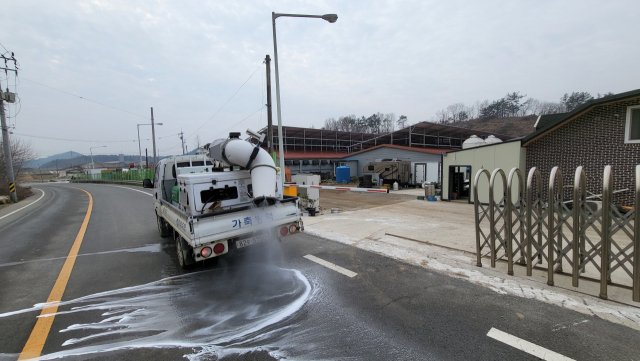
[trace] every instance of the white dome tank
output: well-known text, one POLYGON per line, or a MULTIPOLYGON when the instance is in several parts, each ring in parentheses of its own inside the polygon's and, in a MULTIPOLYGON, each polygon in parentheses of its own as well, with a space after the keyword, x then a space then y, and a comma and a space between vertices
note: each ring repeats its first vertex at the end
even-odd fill
POLYGON ((502 140, 498 138, 493 135, 489 135, 485 140, 485 143, 488 144, 502 143, 502 140))
POLYGON ((481 138, 475 135, 471 135, 468 139, 464 141, 462 145, 462 149, 467 149, 477 147, 485 144, 485 141, 481 138))

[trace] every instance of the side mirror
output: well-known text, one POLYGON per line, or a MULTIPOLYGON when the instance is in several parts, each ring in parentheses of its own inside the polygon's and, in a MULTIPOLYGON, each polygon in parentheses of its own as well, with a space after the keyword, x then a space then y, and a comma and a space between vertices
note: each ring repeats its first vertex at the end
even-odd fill
POLYGON ((143 188, 153 188, 153 184, 150 179, 144 179, 143 182, 143 188))

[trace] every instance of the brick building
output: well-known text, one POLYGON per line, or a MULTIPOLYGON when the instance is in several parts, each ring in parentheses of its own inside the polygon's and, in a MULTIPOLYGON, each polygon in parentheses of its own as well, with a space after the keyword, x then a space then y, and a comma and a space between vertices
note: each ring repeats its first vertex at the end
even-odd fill
MULTIPOLYGON (((541 116, 536 124, 536 131, 522 140, 522 146, 526 147, 526 173, 533 167, 537 167, 541 172, 545 200, 550 171, 554 166, 558 166, 562 172, 564 185, 573 186, 575 171, 578 166, 583 166, 586 174, 587 190, 595 194, 601 194, 604 170, 605 165, 612 165, 614 183, 613 190, 630 189, 614 195, 614 203, 620 205, 633 205, 635 194, 635 168, 640 162, 640 89, 593 100, 569 113, 541 116)), ((572 197, 572 188, 565 188, 565 200, 572 197)))

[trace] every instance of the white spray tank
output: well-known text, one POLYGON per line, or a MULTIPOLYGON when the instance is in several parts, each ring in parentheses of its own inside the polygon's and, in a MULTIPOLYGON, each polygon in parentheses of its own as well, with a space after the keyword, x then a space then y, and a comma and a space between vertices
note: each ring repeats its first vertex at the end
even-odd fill
POLYGON ((398 185, 397 181, 393 183, 393 190, 396 191, 399 189, 399 185, 398 185))
POLYGON ((258 207, 265 201, 270 205, 275 204, 276 200, 275 196, 276 184, 276 168, 272 158, 264 149, 260 148, 260 144, 264 141, 265 134, 260 134, 248 129, 247 133, 252 138, 258 140, 258 144, 254 145, 250 142, 241 140, 239 131, 230 133, 228 139, 219 141, 214 141, 209 149, 209 155, 211 158, 223 161, 230 165, 237 165, 249 170, 252 177, 253 201, 258 207))

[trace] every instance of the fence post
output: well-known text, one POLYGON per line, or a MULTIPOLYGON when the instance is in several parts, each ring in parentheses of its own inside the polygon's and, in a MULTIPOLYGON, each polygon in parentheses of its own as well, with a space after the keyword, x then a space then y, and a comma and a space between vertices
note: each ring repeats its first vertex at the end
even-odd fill
MULTIPOLYGON (((512 187, 514 174, 517 174, 518 178, 518 205, 522 204, 520 201, 523 197, 523 181, 521 171, 517 168, 512 168, 509 174, 507 184, 505 212, 506 212, 506 217, 505 224, 507 231, 507 246, 506 250, 508 259, 508 275, 514 275, 513 266, 513 246, 512 241, 516 236, 512 231, 513 226, 512 207, 512 187)), ((523 238, 522 235, 523 228, 522 219, 522 208, 519 209, 520 217, 518 217, 518 222, 520 222, 520 250, 521 250, 523 238)))
MULTIPOLYGON (((556 193, 560 191, 560 202, 562 202, 562 193, 563 189, 562 174, 557 165, 551 169, 548 191, 548 235, 547 239, 548 247, 548 276, 547 285, 554 286, 554 277, 553 277, 555 261, 554 260, 555 249, 553 239, 555 225, 554 225, 557 201, 556 203, 556 193), (558 181, 558 190, 555 189, 556 178, 558 181)), ((561 227, 558 230, 558 236, 561 240, 561 227)), ((560 262, 562 262, 562 256, 560 256, 560 262)), ((561 243, 557 246, 561 247, 561 243)))
POLYGON ((573 259, 572 266, 572 287, 578 287, 579 281, 579 269, 581 257, 580 256, 580 246, 584 241, 581 229, 584 223, 583 210, 585 206, 586 196, 586 177, 585 172, 582 166, 578 166, 576 170, 574 179, 573 200, 573 230, 572 255, 573 259))
POLYGON ((602 215, 602 228, 601 232, 602 236, 601 245, 601 285, 599 298, 607 299, 607 288, 610 258, 609 256, 610 248, 610 234, 611 218, 610 205, 613 180, 612 170, 610 165, 607 165, 604 171, 602 200, 603 198, 602 215))
POLYGON ((640 302, 640 165, 636 165, 636 187, 635 191, 634 220, 634 234, 633 257, 633 301, 640 302))
MULTIPOLYGON (((527 259, 526 263, 527 265, 527 276, 531 276, 532 272, 532 223, 532 212, 531 208, 532 198, 532 182, 536 171, 536 167, 532 167, 529 172, 527 178, 526 211, 526 217, 527 239, 527 249, 526 247, 527 259)), ((539 182, 537 182, 538 187, 539 189, 539 182)))
POLYGON ((482 253, 481 255, 482 246, 480 238, 480 222, 479 211, 480 205, 478 195, 478 185, 481 174, 485 174, 487 176, 487 180, 489 180, 490 176, 489 172, 485 169, 481 169, 477 173, 474 179, 473 191, 474 195, 474 211, 475 215, 476 235, 477 262, 477 266, 482 268, 482 261, 481 263, 482 253))
MULTIPOLYGON (((500 168, 496 168, 493 172, 490 179, 489 190, 489 202, 490 224, 490 237, 491 259, 491 267, 495 269, 496 263, 496 253, 495 240, 496 236, 495 227, 495 210, 494 189, 494 185, 497 174, 501 174, 503 190, 502 200, 506 200, 506 177, 504 172, 500 168)), ((507 238, 506 220, 503 215, 503 221, 505 224, 505 232, 504 240, 508 239, 507 238)), ((505 246, 505 252, 506 250, 506 243, 505 246)))

